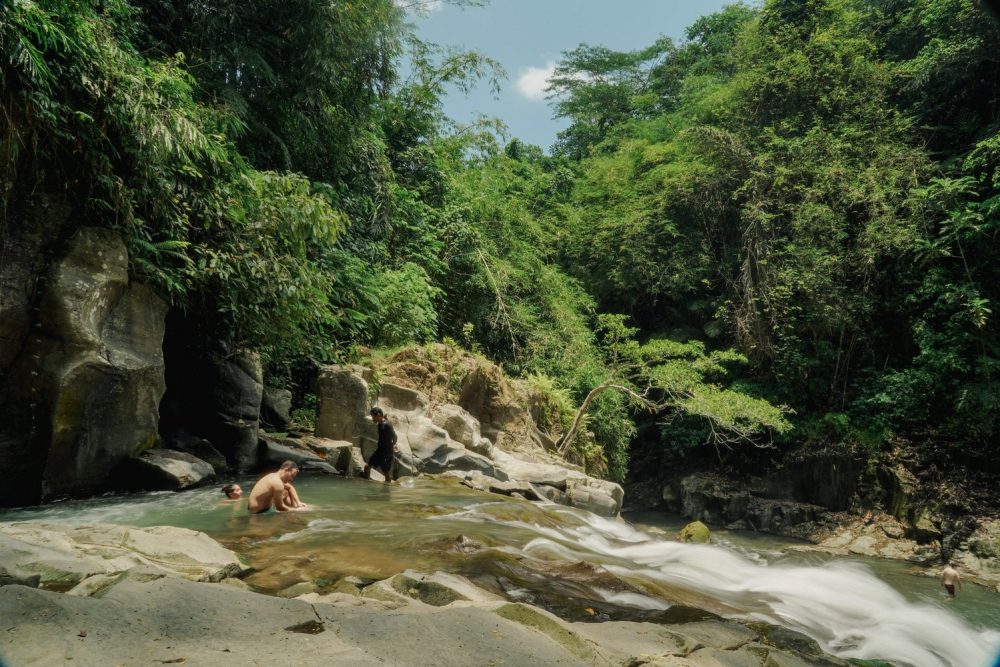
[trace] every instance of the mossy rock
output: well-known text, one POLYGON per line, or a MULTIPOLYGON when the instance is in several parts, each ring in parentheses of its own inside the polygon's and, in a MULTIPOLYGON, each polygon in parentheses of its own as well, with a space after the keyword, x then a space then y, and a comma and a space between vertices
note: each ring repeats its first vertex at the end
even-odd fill
POLYGON ((393 578, 391 583, 394 590, 411 598, 433 606, 445 606, 456 601, 470 601, 467 597, 439 583, 431 581, 419 581, 401 574, 393 578))
POLYGON ((533 628, 546 635, 552 640, 586 662, 593 664, 597 661, 597 656, 587 643, 570 630, 532 607, 518 603, 511 603, 499 607, 493 611, 501 617, 527 627, 533 628))
POLYGON ((708 527, 700 521, 695 521, 688 524, 678 532, 678 538, 681 542, 692 543, 709 543, 711 538, 711 533, 708 527))

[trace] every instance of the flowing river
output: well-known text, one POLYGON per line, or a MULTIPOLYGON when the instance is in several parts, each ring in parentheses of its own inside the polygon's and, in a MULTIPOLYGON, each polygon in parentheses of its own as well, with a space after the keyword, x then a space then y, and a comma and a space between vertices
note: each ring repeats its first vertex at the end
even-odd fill
MULTIPOLYGON (((716 615, 783 626, 814 638, 827 652, 846 658, 880 659, 918 667, 987 667, 994 664, 1000 642, 1000 595, 968 583, 955 601, 947 601, 934 579, 911 575, 908 564, 787 551, 790 540, 720 531, 710 545, 685 545, 670 539, 681 523, 653 512, 626 516, 630 521, 609 520, 575 509, 474 492, 450 480, 405 479, 400 486, 330 477, 303 477, 295 483, 310 511, 258 516, 247 516, 244 503, 224 503, 218 488, 100 498, 0 511, 0 521, 28 521, 79 524, 105 522, 139 526, 174 525, 203 531, 238 553, 256 570, 245 579, 253 588, 272 594, 305 583, 321 593, 333 589, 341 578, 353 575, 365 581, 381 579, 409 569, 427 572, 441 570, 466 576, 484 588, 512 599, 540 606, 573 621, 629 620, 674 623, 716 615)), ((254 480, 240 479, 247 491, 254 480)))

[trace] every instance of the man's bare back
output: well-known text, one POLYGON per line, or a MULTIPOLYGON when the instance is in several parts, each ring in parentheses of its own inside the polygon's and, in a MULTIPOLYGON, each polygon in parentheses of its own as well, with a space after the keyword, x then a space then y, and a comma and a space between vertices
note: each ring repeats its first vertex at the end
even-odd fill
POLYGON ((248 510, 252 513, 262 513, 274 507, 277 511, 293 511, 306 508, 305 504, 300 501, 291 484, 298 472, 297 466, 290 462, 285 462, 278 471, 264 476, 254 486, 250 494, 248 502, 248 510))
POLYGON ((950 562, 942 571, 940 577, 941 584, 946 590, 950 597, 955 597, 956 586, 961 590, 961 581, 960 576, 954 564, 950 562))

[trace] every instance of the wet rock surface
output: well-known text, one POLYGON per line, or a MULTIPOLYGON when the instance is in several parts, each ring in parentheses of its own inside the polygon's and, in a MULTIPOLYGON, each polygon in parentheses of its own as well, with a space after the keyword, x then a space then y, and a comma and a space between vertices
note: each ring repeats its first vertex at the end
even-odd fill
POLYGON ((713 473, 694 473, 668 484, 663 488, 662 499, 668 509, 682 515, 708 524, 723 525, 736 529, 748 529, 801 538, 807 537, 824 525, 831 525, 834 519, 827 508, 784 498, 766 497, 766 486, 713 473))
MULTIPOLYGON (((342 590, 324 595, 309 592, 292 599, 262 595, 237 586, 195 582, 141 562, 121 571, 93 574, 70 595, 16 584, 0 586, 0 622, 7 630, 2 654, 12 664, 60 664, 69 660, 80 665, 185 663, 223 665, 259 664, 444 665, 493 664, 576 665, 842 665, 848 663, 824 654, 807 638, 765 625, 747 626, 716 618, 664 624, 618 621, 599 623, 569 622, 530 604, 508 601, 455 574, 406 571, 388 579, 371 583, 355 578, 342 590)), ((53 559, 70 557, 73 548, 53 538, 47 547, 53 559)), ((120 562, 140 557, 135 552, 120 562)))
MULTIPOLYGON (((433 375, 438 370, 432 360, 421 359, 423 365, 404 360, 394 362, 393 381, 382 380, 374 404, 382 408, 398 436, 397 476, 445 473, 458 476, 468 486, 480 490, 535 499, 544 498, 606 516, 616 516, 621 510, 624 493, 619 484, 590 477, 566 462, 549 454, 539 440, 539 431, 527 408, 518 406, 517 400, 529 401, 505 386, 497 368, 484 365, 466 369, 460 380, 455 376, 448 381, 453 391, 442 391, 433 375), (407 382, 429 389, 428 393, 396 382, 407 382)), ((367 461, 377 446, 377 433, 368 415, 369 386, 364 377, 372 373, 360 367, 329 366, 320 370, 320 416, 317 421, 316 437, 328 442, 332 440, 356 444, 361 458, 367 461)), ((330 452, 326 460, 346 474, 356 469, 356 456, 330 452)))
MULTIPOLYGON (((838 512, 827 508, 784 498, 767 497, 776 491, 771 480, 748 478, 739 480, 712 472, 692 473, 663 485, 659 501, 670 511, 714 525, 740 530, 756 530, 807 540, 813 544, 792 547, 796 550, 882 558, 907 561, 936 573, 946 559, 954 560, 961 568, 965 580, 1000 588, 1000 520, 987 516, 976 516, 957 488, 946 484, 932 493, 908 469, 897 463, 874 468, 872 479, 858 493, 877 508, 838 512)), ((647 505, 655 505, 657 500, 638 486, 637 496, 647 496, 647 505)))
POLYGON ((214 481, 216 477, 213 466, 191 454, 167 449, 150 449, 138 456, 124 461, 115 472, 115 477, 122 488, 177 491, 202 485, 214 481))
POLYGON ((149 568, 158 573, 204 581, 216 581, 242 573, 245 569, 235 554, 202 533, 186 529, 164 526, 141 529, 107 524, 98 524, 76 528, 54 524, 12 523, 0 525, 0 559, 10 576, 23 579, 38 576, 41 586, 68 589, 94 576, 118 575, 138 566, 149 568))

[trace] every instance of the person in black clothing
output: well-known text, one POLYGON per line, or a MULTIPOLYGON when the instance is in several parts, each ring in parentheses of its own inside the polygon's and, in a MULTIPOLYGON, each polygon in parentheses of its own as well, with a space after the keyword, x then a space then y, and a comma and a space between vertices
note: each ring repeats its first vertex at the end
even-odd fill
POLYGON ((376 451, 370 457, 363 471, 363 476, 368 479, 372 468, 379 470, 385 476, 385 483, 390 483, 393 478, 392 474, 394 455, 398 450, 397 445, 397 436, 393 427, 387 420, 382 409, 374 406, 370 411, 370 415, 378 430, 378 443, 376 451))

